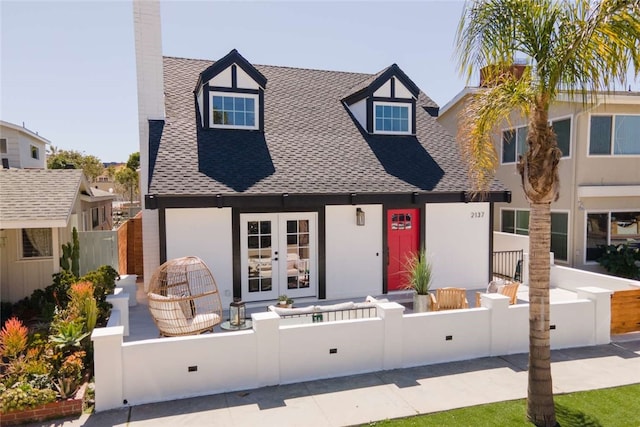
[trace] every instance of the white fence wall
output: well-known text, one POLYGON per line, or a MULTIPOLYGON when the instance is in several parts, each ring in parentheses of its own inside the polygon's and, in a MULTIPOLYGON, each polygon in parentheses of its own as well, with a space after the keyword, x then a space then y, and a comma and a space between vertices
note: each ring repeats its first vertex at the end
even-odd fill
POLYGON ((578 287, 590 287, 592 286, 607 289, 613 291, 633 289, 640 287, 640 281, 623 278, 597 273, 569 268, 556 265, 552 265, 550 273, 550 282, 551 286, 555 286, 575 292, 578 287))
MULTIPOLYGON (((123 343, 128 325, 128 295, 120 292, 114 298, 113 320, 108 327, 95 329, 93 334, 96 389, 96 410, 101 411, 118 407, 288 383, 497 355, 526 352, 528 347, 528 304, 510 306, 508 297, 498 294, 483 294, 481 308, 403 315, 404 307, 396 303, 378 303, 375 318, 296 325, 281 325, 279 316, 274 312, 253 313, 253 328, 249 330, 187 337, 165 338, 123 343)), ((598 288, 579 288, 577 300, 551 303, 551 346, 556 349, 609 343, 610 291, 598 288)))

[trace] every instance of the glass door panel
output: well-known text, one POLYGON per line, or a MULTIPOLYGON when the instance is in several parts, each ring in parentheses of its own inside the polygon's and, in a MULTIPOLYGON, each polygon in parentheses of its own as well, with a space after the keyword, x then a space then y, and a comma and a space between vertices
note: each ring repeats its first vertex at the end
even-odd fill
POLYGON ((317 287, 316 244, 317 222, 315 213, 282 213, 278 214, 241 214, 241 244, 242 298, 247 301, 256 301, 274 299, 281 293, 291 297, 315 296, 317 287))

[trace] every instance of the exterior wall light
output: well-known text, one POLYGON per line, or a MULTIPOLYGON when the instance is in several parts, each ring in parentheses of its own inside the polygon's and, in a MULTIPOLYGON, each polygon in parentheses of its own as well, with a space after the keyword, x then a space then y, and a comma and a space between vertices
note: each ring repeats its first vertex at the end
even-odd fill
POLYGON ((365 224, 365 213, 361 208, 357 208, 356 211, 356 224, 359 226, 364 226, 365 224))
POLYGON ((246 311, 246 306, 245 302, 241 301, 240 298, 235 297, 232 303, 230 303, 229 314, 229 322, 232 327, 240 327, 245 325, 246 311))

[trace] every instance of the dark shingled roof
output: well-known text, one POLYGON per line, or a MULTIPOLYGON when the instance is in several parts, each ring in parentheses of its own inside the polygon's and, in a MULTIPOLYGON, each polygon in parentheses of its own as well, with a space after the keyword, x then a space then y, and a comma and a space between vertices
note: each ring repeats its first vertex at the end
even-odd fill
MULTIPOLYGON (((201 72, 212 65, 212 61, 164 57, 164 68, 166 121, 150 121, 150 176, 149 193, 161 196, 180 195, 221 195, 314 194, 459 192, 469 190, 466 171, 461 163, 454 138, 422 107, 437 105, 421 91, 417 103, 417 136, 368 135, 359 125, 341 101, 352 90, 380 75, 255 65, 256 69, 267 78, 268 84, 265 91, 264 132, 239 130, 201 129, 193 89, 201 72)), ((495 183, 492 190, 505 191, 504 187, 495 183)))

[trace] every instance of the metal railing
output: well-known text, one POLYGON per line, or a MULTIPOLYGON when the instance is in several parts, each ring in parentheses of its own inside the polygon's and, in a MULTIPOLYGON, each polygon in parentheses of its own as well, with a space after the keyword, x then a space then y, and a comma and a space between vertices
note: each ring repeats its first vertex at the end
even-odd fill
POLYGON ((313 323, 326 322, 357 319, 372 318, 377 316, 377 309, 375 305, 368 307, 358 307, 335 310, 326 310, 303 313, 284 314, 278 313, 280 317, 285 319, 290 318, 310 318, 313 323))
POLYGON ((501 251, 493 252, 492 263, 492 273, 494 277, 506 278, 517 281, 522 281, 522 267, 524 250, 512 250, 510 251, 501 251))

